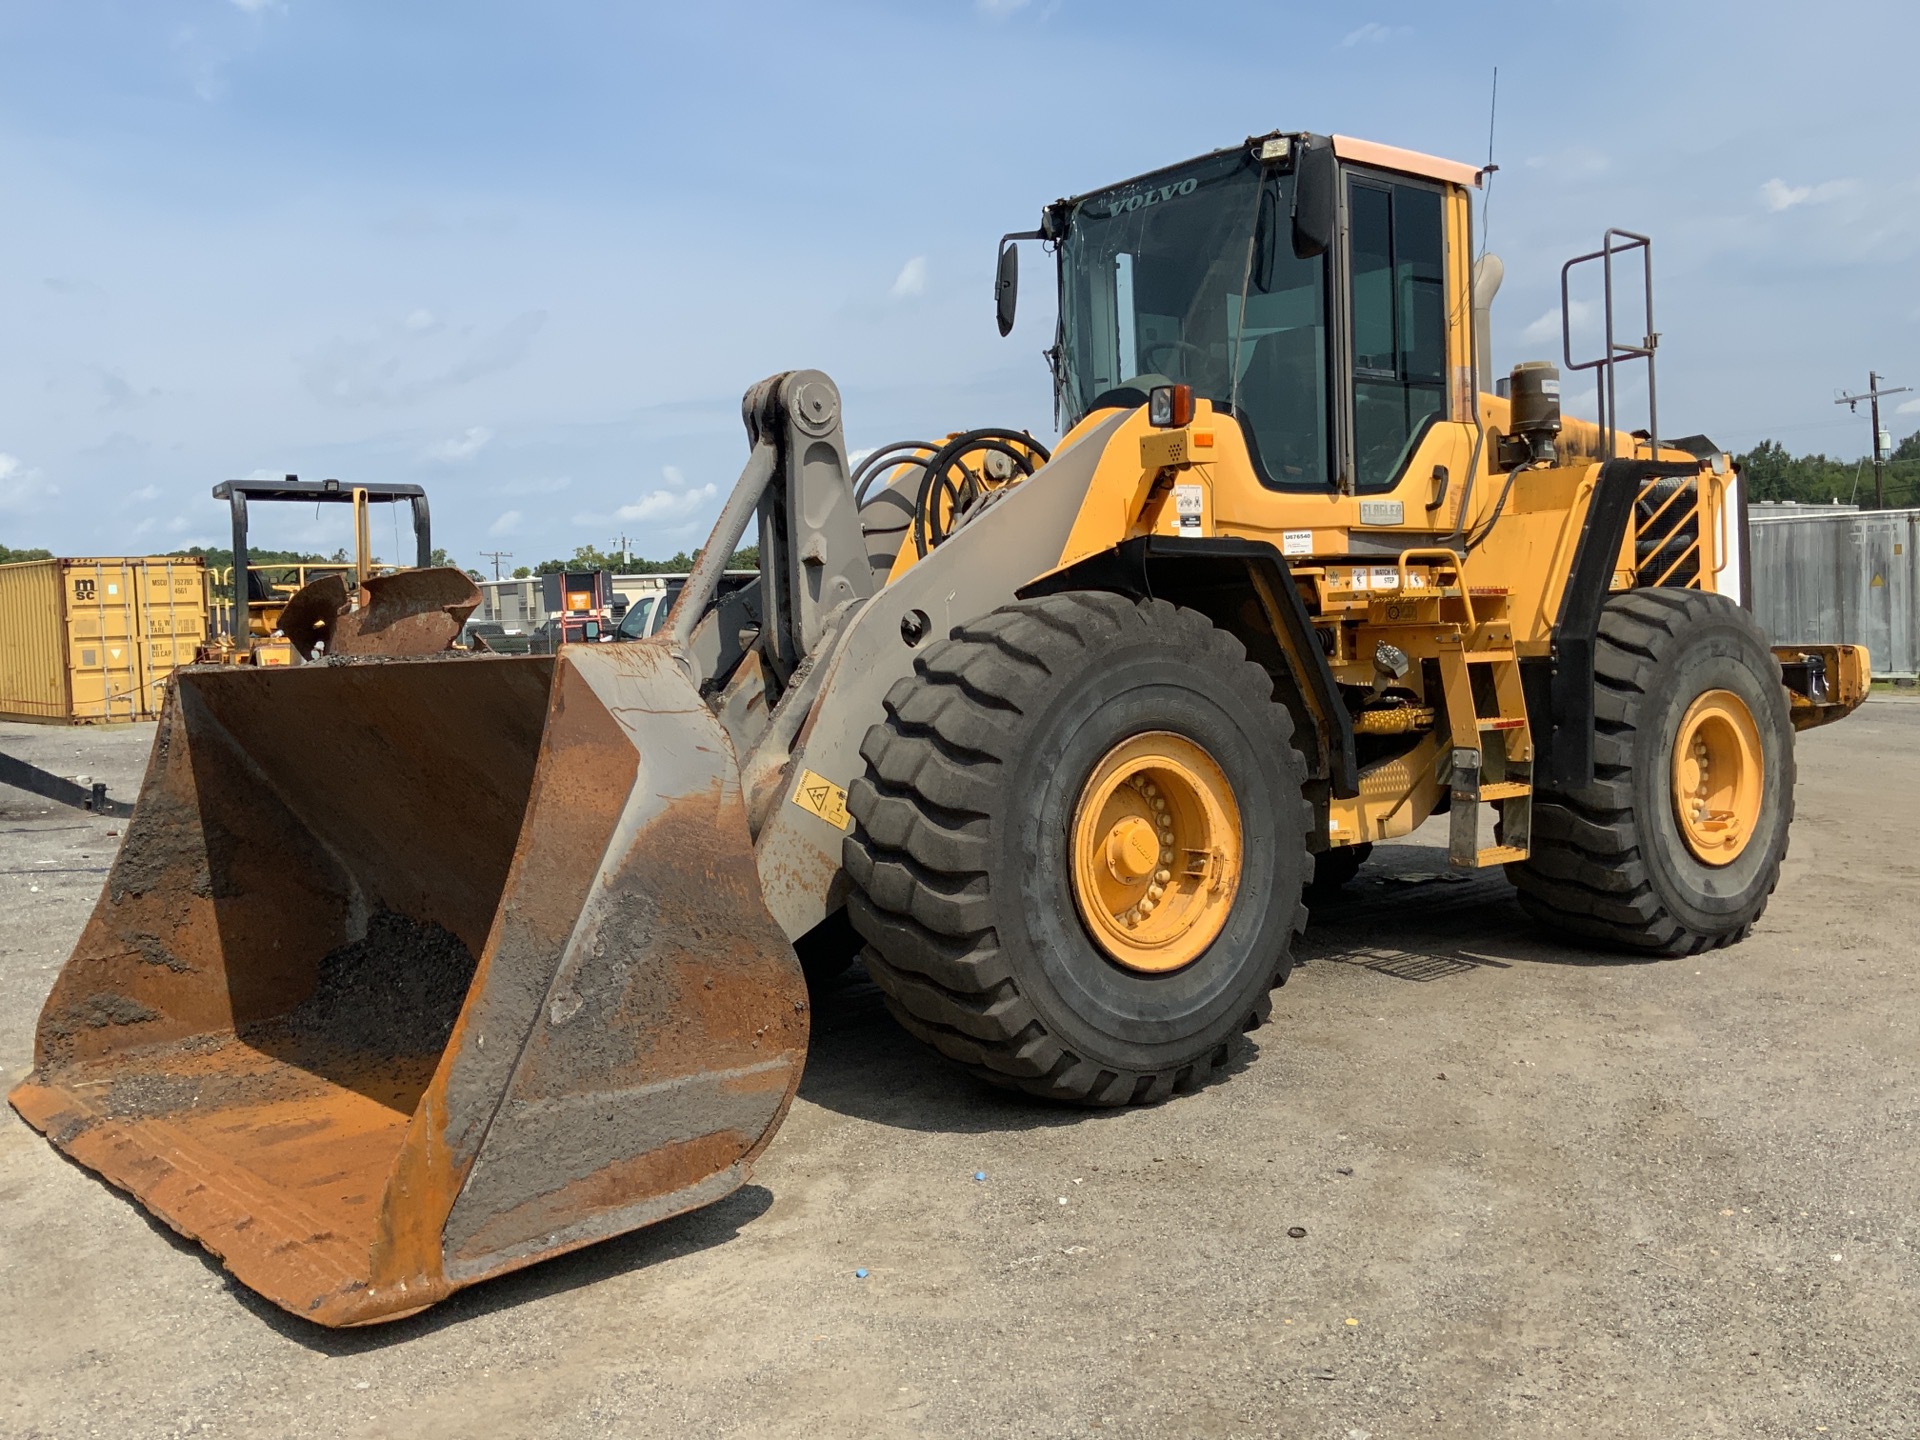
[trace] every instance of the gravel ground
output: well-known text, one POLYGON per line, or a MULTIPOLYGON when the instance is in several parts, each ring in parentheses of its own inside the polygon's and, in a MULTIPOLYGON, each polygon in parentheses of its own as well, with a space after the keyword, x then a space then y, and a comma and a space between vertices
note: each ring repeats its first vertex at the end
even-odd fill
MULTIPOLYGON (((7 1113, 0 1134, 0 1433, 13 1436, 917 1435, 1395 1437, 1912 1436, 1920 1432, 1920 1228, 1914 1217, 1920 982, 1908 940, 1920 918, 1920 863, 1900 836, 1920 809, 1920 702, 1878 698, 1845 724, 1804 736, 1793 855, 1772 908, 1748 944, 1693 961, 1641 962, 1569 949, 1531 929, 1499 875, 1446 882, 1438 827, 1381 850, 1346 895, 1316 912, 1301 967, 1225 1082, 1151 1110, 1069 1114, 981 1089, 895 1031, 859 973, 817 997, 814 1054, 800 1098, 749 1187, 706 1211, 471 1289, 415 1319, 363 1332, 320 1332, 267 1306, 7 1113)), ((99 891, 118 824, 0 794, 0 1073, 26 1072, 36 1011, 99 891)), ((0 749, 131 795, 152 730, 0 727, 0 749)))

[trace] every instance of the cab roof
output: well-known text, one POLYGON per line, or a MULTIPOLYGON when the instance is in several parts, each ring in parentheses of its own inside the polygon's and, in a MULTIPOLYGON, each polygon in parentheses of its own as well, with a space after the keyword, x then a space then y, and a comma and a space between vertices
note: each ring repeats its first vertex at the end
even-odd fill
POLYGON ((1479 167, 1393 146, 1336 134, 1331 137, 1335 154, 1339 159, 1459 185, 1479 187, 1484 173, 1479 167))

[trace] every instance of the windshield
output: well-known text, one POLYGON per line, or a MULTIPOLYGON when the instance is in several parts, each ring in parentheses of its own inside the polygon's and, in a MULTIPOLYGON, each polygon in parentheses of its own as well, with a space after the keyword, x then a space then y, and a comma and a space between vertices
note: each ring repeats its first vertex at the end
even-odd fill
POLYGON ((1060 396, 1063 422, 1070 427, 1101 403, 1139 404, 1153 385, 1179 382, 1241 418, 1258 469, 1268 485, 1311 489, 1330 484, 1325 260, 1294 258, 1290 236, 1292 176, 1267 175, 1247 151, 1236 149, 1085 197, 1071 206, 1061 250, 1060 396))
POLYGON ((617 633, 620 639, 641 639, 648 633, 647 620, 655 603, 655 597, 647 596, 630 604, 618 627, 617 633))

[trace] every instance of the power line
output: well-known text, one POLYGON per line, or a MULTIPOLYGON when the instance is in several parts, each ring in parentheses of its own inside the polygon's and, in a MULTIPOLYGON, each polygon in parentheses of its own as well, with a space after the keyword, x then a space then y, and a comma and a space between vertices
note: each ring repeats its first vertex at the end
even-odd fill
POLYGON ((1869 400, 1872 431, 1872 457, 1875 475, 1875 509, 1884 509, 1883 456, 1883 433, 1880 422, 1879 402, 1882 397, 1909 392, 1911 387, 1880 388, 1880 378, 1876 372, 1870 371, 1868 391, 1860 394, 1838 396, 1834 403, 1848 405, 1850 411, 1857 414, 1857 403, 1862 400, 1869 400))
POLYGON ((502 578, 500 572, 500 562, 506 558, 513 558, 513 552, 496 552, 479 552, 482 558, 489 559, 493 562, 494 572, 494 581, 498 581, 502 578))

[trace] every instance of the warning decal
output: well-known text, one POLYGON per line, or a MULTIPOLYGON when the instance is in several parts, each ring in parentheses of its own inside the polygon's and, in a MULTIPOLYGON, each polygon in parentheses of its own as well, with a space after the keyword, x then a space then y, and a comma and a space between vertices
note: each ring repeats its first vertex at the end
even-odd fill
POLYGON ((794 804, 841 830, 851 829, 851 821, 846 808, 846 790, 809 770, 803 770, 791 799, 794 804))

